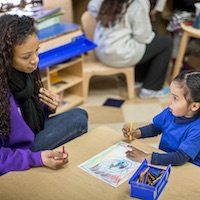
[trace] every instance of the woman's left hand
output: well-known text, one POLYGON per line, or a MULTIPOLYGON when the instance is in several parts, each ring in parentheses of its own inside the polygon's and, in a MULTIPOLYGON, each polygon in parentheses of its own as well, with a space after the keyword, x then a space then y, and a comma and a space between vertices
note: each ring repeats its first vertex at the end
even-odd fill
POLYGON ((40 101, 47 105, 49 108, 50 113, 55 113, 56 110, 58 106, 60 101, 59 97, 60 96, 44 88, 40 88, 39 93, 39 95, 40 101))
POLYGON ((145 153, 145 152, 130 145, 127 146, 132 150, 130 150, 126 152, 126 156, 130 159, 134 160, 134 161, 142 163, 145 158, 146 158, 148 163, 151 163, 151 154, 147 153, 145 153))

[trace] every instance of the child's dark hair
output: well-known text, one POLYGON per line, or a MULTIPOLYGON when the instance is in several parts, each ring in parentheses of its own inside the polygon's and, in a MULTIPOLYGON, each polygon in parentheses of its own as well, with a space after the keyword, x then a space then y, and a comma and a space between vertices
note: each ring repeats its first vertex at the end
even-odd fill
POLYGON ((121 21, 125 14, 129 6, 134 0, 104 0, 101 6, 99 13, 98 12, 97 20, 100 21, 101 25, 105 27, 114 26, 117 20, 121 21))
POLYGON ((184 92, 184 96, 188 104, 192 103, 193 102, 200 102, 200 71, 192 70, 185 70, 175 77, 174 82, 178 82, 179 83, 181 88, 182 88, 184 92))
MULTIPOLYGON (((24 16, 20 17, 16 15, 4 15, 0 17, 0 74, 0 114, 0 134, 3 135, 4 139, 9 135, 10 131, 10 99, 11 95, 9 87, 9 83, 10 75, 13 63, 14 50, 14 46, 23 44, 27 40, 28 36, 33 35, 31 34, 36 34, 36 30, 34 26, 34 20, 28 16, 24 16)), ((39 69, 37 69, 33 74, 35 85, 35 93, 38 94, 39 89, 42 85, 39 73, 39 69)))

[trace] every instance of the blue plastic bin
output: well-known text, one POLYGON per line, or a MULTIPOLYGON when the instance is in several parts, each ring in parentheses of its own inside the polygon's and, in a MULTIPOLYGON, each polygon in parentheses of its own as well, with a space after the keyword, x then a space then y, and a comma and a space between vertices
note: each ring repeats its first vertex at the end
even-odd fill
POLYGON ((97 47, 97 45, 91 41, 87 39, 85 35, 83 33, 83 35, 73 38, 73 40, 71 42, 53 49, 46 51, 40 54, 39 55, 39 68, 40 70, 50 66, 55 65, 59 63, 63 62, 88 51, 93 49, 97 47))
POLYGON ((171 165, 168 165, 163 174, 162 175, 162 176, 155 186, 148 185, 143 183, 138 183, 137 180, 143 170, 144 172, 147 167, 150 167, 150 170, 158 170, 160 171, 164 169, 162 168, 158 168, 154 166, 148 164, 146 158, 134 174, 129 181, 129 183, 131 186, 131 188, 130 197, 134 197, 146 200, 154 200, 158 199, 159 196, 163 190, 166 185, 167 184, 171 169, 171 165))

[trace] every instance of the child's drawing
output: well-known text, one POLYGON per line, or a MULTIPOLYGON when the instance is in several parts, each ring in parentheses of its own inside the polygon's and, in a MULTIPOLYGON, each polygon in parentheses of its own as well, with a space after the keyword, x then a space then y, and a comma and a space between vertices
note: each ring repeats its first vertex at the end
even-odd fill
POLYGON ((115 145, 112 146, 106 150, 100 153, 83 163, 78 166, 80 168, 98 178, 115 187, 116 187, 124 182, 130 178, 140 165, 140 163, 134 161, 127 158, 125 154, 125 152, 130 149, 126 146, 129 144, 124 142, 120 142, 115 145))

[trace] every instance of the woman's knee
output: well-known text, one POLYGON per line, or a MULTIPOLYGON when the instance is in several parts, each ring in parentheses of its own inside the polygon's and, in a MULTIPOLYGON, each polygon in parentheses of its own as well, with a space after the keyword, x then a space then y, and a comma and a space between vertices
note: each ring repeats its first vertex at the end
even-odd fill
POLYGON ((86 118, 82 119, 82 123, 83 131, 85 134, 88 130, 88 119, 85 117, 86 118))
POLYGON ((88 114, 84 109, 78 108, 74 108, 73 111, 74 109, 74 113, 76 113, 76 120, 79 121, 80 126, 81 124, 81 126, 83 130, 84 128, 86 133, 88 129, 88 114))
POLYGON ((83 115, 88 119, 88 113, 83 109, 79 108, 76 108, 72 109, 73 112, 78 114, 82 114, 83 115))

